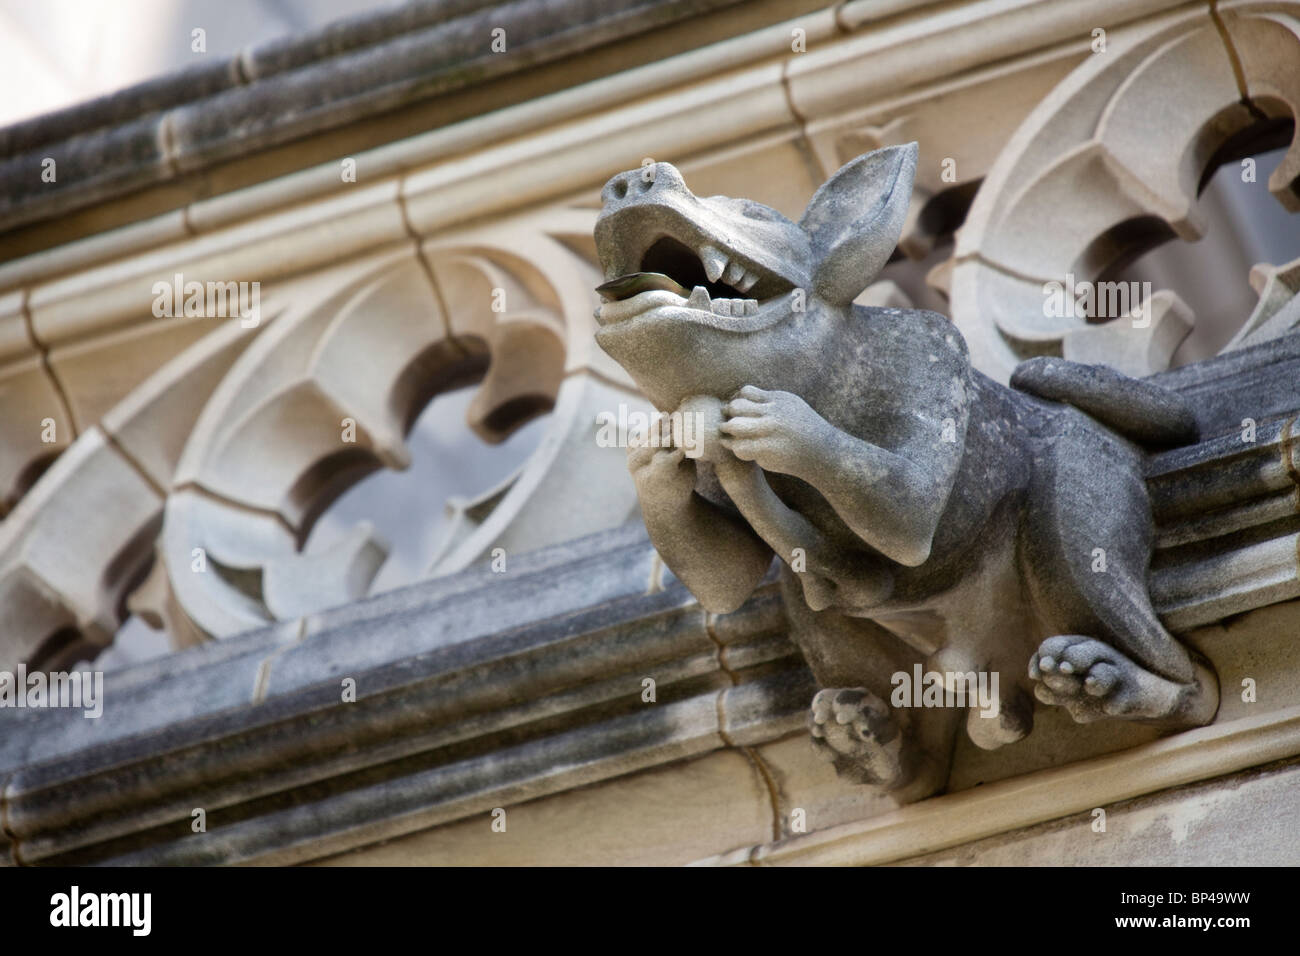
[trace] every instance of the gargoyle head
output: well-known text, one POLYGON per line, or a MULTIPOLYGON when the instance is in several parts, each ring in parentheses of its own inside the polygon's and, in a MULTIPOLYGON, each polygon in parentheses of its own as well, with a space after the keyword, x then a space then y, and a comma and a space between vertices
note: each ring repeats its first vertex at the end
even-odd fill
POLYGON ((821 348, 850 315, 853 301, 877 275, 894 250, 907 212, 918 149, 914 143, 877 150, 850 161, 816 191, 798 224, 763 203, 721 196, 698 198, 687 187, 678 169, 665 162, 615 175, 602 190, 604 205, 595 227, 596 246, 607 281, 597 289, 605 300, 598 311, 597 343, 632 375, 649 399, 659 408, 672 411, 687 395, 712 394, 724 399, 745 384, 761 380, 766 388, 798 388, 798 376, 817 372, 821 348))

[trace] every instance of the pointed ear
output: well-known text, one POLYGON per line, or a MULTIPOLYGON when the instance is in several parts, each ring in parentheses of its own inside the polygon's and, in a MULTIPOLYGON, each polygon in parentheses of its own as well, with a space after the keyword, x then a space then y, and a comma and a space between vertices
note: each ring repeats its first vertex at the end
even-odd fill
POLYGON ((879 149, 848 162, 817 190, 799 223, 811 238, 814 259, 813 291, 820 299, 835 305, 848 305, 875 277, 888 260, 897 243, 908 210, 918 151, 916 142, 879 149))

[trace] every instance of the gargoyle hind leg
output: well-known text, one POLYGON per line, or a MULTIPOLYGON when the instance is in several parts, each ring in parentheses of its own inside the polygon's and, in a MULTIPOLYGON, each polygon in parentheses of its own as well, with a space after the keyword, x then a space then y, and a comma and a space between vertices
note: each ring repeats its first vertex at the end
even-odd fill
POLYGON ((1045 703, 1063 706, 1081 723, 1109 717, 1154 722, 1178 728, 1204 725, 1212 720, 1218 705, 1218 683, 1213 671, 1198 661, 1163 627, 1151 603, 1147 581, 1153 534, 1149 501, 1137 451, 1126 443, 1087 427, 1072 426, 1039 460, 1022 529, 1021 562, 1036 613, 1049 634, 1029 661, 1029 677, 1036 682, 1035 695, 1045 703))
POLYGON ((946 785, 961 710, 950 708, 917 709, 912 720, 906 721, 880 697, 864 687, 824 688, 814 697, 807 720, 815 749, 833 763, 838 775, 847 781, 869 785, 891 794, 898 803, 908 803, 936 793, 946 785))
POLYGON ((897 671, 910 672, 919 659, 902 641, 871 621, 849 617, 832 610, 815 612, 802 601, 802 586, 788 569, 781 576, 792 640, 799 646, 820 688, 807 715, 813 744, 818 753, 833 764, 840 778, 889 792, 900 804, 920 799, 942 789, 946 782, 961 711, 951 708, 894 710, 887 702, 892 690, 891 676, 897 671))

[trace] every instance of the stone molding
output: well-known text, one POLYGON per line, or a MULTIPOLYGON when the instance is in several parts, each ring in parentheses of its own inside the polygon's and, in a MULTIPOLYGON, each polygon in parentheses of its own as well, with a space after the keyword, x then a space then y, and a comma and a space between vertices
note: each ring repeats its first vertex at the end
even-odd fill
MULTIPOLYGON (((438 223, 446 226, 528 202, 552 200, 597 187, 612 173, 637 164, 644 154, 676 161, 706 149, 730 146, 780 127, 815 127, 837 115, 849 117, 908 92, 921 99, 982 78, 979 71, 1011 59, 1011 72, 1032 69, 1041 55, 1067 53, 1077 62, 1088 55, 1088 30, 1103 19, 1113 28, 1177 7, 1205 9, 1204 4, 1162 0, 1112 0, 1079 8, 1036 0, 967 0, 930 14, 931 3, 890 4, 886 19, 866 21, 857 11, 874 3, 843 4, 839 21, 829 9, 576 88, 550 95, 357 154, 359 183, 394 177, 413 180, 401 195, 418 197, 440 187, 433 200, 464 195, 438 223), (806 31, 807 53, 791 53, 791 30, 806 31), (474 188, 490 171, 510 179, 492 179, 495 189, 474 188), (941 50, 954 43, 966 57, 956 64, 941 50), (858 39, 841 31, 872 23, 870 33, 858 39), (897 87, 900 72, 916 77, 906 89, 897 87), (654 130, 646 128, 647 116, 658 120, 654 130)), ((337 160, 188 205, 184 209, 0 265, 0 290, 18 287, 163 243, 175 245, 252 217, 268 215, 277 205, 324 201, 356 190, 340 180, 337 160)), ((821 162, 822 178, 840 164, 821 162)))
POLYGON ((350 17, 303 35, 267 41, 223 58, 55 112, 0 129, 0 220, 7 229, 58 216, 245 155, 429 98, 458 91, 730 5, 737 0, 605 0, 597 10, 573 0, 516 0, 500 5, 477 0, 422 1, 350 17), (45 185, 40 176, 44 157, 55 157, 61 176, 45 185), (493 49, 494 30, 504 30, 509 57, 493 49))
POLYGON ((705 865, 814 865, 857 866, 887 864, 1069 816, 1136 797, 1213 778, 1295 755, 1300 749, 1300 708, 1292 708, 1201 728, 1110 755, 988 784, 976 789, 938 797, 860 822, 734 851, 697 861, 705 865))

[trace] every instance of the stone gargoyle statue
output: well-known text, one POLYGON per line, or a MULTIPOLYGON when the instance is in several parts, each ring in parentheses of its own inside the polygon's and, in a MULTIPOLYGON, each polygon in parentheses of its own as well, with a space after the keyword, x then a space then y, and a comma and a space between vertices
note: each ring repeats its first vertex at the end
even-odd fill
POLYGON ((814 742, 845 778, 887 789, 900 801, 918 799, 945 786, 960 717, 974 743, 990 749, 1021 739, 1032 729, 1033 699, 1065 707, 1078 722, 1117 717, 1178 728, 1207 724, 1218 709, 1218 684, 1212 670, 1168 633, 1153 609, 1146 584, 1154 528, 1142 468, 1144 449, 1195 441, 1196 420, 1176 394, 1105 368, 1040 357, 1022 364, 1006 388, 972 368, 963 337, 944 316, 928 311, 856 306, 854 302, 892 255, 907 211, 918 152, 915 144, 880 149, 848 162, 816 192, 797 224, 768 206, 746 199, 694 196, 675 167, 664 162, 619 174, 606 184, 594 235, 604 275, 597 341, 661 412, 693 416, 701 435, 694 458, 668 432, 629 450, 629 462, 649 536, 665 563, 710 613, 738 609, 780 557, 782 589, 792 632, 820 687, 808 716, 814 742), (1000 676, 994 707, 891 706, 891 688, 919 664, 951 685, 984 674, 1000 676))

